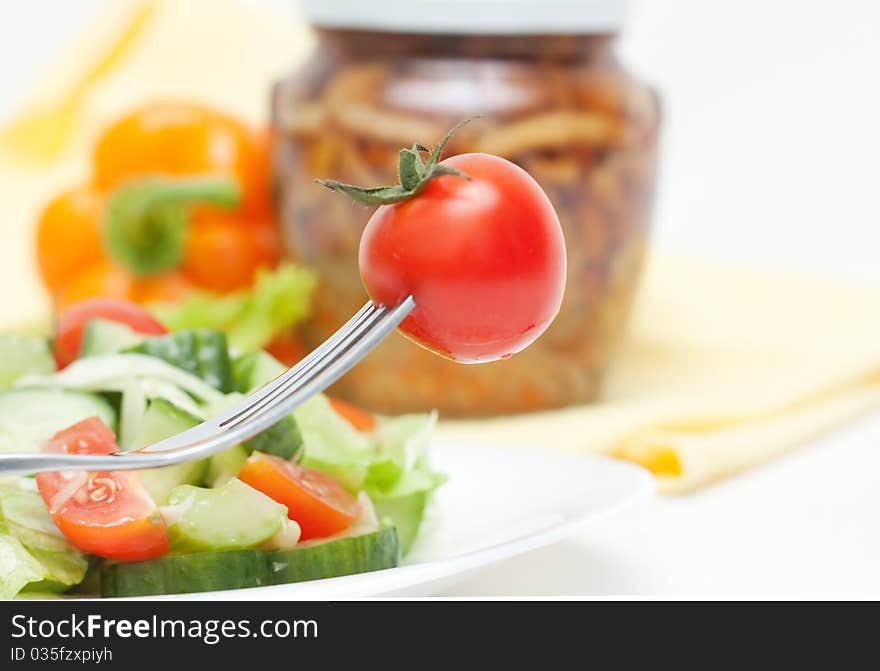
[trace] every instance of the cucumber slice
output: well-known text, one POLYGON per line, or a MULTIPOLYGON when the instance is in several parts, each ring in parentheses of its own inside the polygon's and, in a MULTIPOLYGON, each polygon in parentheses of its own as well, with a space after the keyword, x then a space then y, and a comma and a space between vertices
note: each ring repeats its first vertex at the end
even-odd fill
POLYGON ((55 371, 55 363, 51 353, 47 339, 43 337, 6 333, 0 335, 0 389, 6 389, 16 380, 26 374, 48 374, 55 371))
MULTIPOLYGON (((289 460, 300 460, 304 441, 293 413, 260 434, 243 443, 249 451, 258 451, 289 460)), ((269 354, 260 350, 241 355, 232 361, 232 372, 236 388, 242 393, 247 393, 262 386, 286 371, 286 367, 269 354)))
POLYGON ((101 595, 107 597, 121 597, 199 592, 254 587, 270 584, 271 573, 265 552, 257 550, 231 550, 216 552, 207 552, 183 555, 172 555, 153 560, 129 563, 105 563, 99 570, 101 595))
POLYGON ((376 514, 379 520, 390 524, 396 528, 400 542, 402 556, 406 555, 411 547, 417 536, 428 500, 430 492, 425 489, 400 496, 385 499, 373 497, 373 503, 376 514))
POLYGON ((115 353, 134 346, 144 340, 144 336, 137 333, 126 325, 113 321, 101 319, 92 319, 86 325, 80 347, 79 358, 84 357, 115 353))
POLYGON ((220 488, 210 489, 183 485, 175 488, 168 497, 169 506, 162 512, 169 520, 168 533, 169 543, 173 551, 186 552, 251 548, 267 540, 281 530, 287 517, 287 508, 234 477, 220 488))
POLYGON ((125 351, 145 354, 161 359, 200 378, 216 389, 225 392, 230 392, 234 390, 231 365, 225 332, 206 329, 180 331, 162 336, 150 337, 125 351))
POLYGON ((348 575, 396 567, 400 559, 400 547, 397 533, 394 527, 385 527, 376 531, 356 536, 345 537, 323 542, 317 541, 290 550, 270 552, 268 557, 272 573, 272 584, 280 584, 348 575))
POLYGON ((303 447, 303 439, 295 418, 292 414, 285 417, 275 424, 248 440, 243 444, 248 451, 257 451, 276 456, 283 459, 298 461, 302 455, 303 447))
POLYGON ((0 392, 0 453, 18 451, 34 452, 39 450, 42 444, 58 432, 83 419, 96 416, 111 428, 115 428, 115 414, 109 403, 98 395, 63 389, 42 389, 21 388, 0 392))
POLYGON ((248 457, 250 452, 241 445, 236 445, 213 456, 209 460, 207 471, 203 483, 210 487, 216 488, 221 486, 233 478, 237 476, 248 457))
MULTIPOLYGON (((268 429, 245 443, 246 449, 274 455, 284 459, 297 461, 301 458, 304 442, 295 417, 292 413, 268 429)), ((285 372, 287 368, 268 353, 258 350, 237 357, 233 362, 233 376, 238 389, 243 393, 247 393, 264 385, 285 372)))
POLYGON ((235 384, 238 390, 243 393, 247 393, 267 383, 287 370, 285 366, 265 351, 259 350, 243 354, 235 358, 232 363, 232 371, 235 384))
POLYGON ((118 597, 199 592, 250 587, 340 576, 396 567, 399 562, 399 545, 396 532, 391 526, 364 535, 312 543, 288 551, 234 550, 168 556, 148 561, 131 563, 104 563, 100 570, 101 595, 108 597, 118 597))
MULTIPOLYGON (((142 419, 137 435, 132 442, 131 449, 138 449, 182 432, 198 424, 200 420, 162 398, 152 399, 142 419)), ((160 468, 142 470, 138 472, 140 479, 156 503, 161 505, 165 503, 171 490, 180 485, 200 485, 207 471, 209 459, 203 459, 198 461, 186 462, 160 468)))
MULTIPOLYGON (((299 460, 303 446, 303 440, 296 417, 291 413, 250 439, 246 440, 243 444, 248 453, 258 451, 276 456, 286 460, 299 460)), ((236 392, 226 395, 224 410, 241 400, 242 394, 236 392)))

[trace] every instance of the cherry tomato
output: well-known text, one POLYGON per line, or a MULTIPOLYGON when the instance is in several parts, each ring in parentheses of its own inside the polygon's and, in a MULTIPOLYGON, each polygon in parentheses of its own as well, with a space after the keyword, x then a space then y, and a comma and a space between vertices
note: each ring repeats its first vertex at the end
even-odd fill
POLYGON ((242 187, 242 208, 247 211, 264 213, 269 210, 268 154, 264 137, 231 117, 211 109, 190 103, 168 101, 148 104, 116 122, 99 138, 93 153, 94 181, 99 188, 109 189, 131 179, 151 174, 179 176, 206 175, 231 177, 242 187))
POLYGON ((245 226, 235 214, 202 210, 193 213, 188 231, 182 271, 196 284, 203 288, 223 293, 250 286, 258 269, 275 265, 277 261, 278 247, 277 233, 274 226, 268 222, 245 226))
POLYGON ((359 431, 364 432, 370 431, 375 428, 376 424, 375 418, 369 413, 355 405, 337 398, 327 397, 334 411, 348 421, 353 427, 359 431))
MULTIPOLYGON (((37 474, 36 479, 39 492, 56 526, 75 546, 86 552, 110 559, 132 561, 151 559, 168 553, 168 545, 165 526, 153 501, 134 473, 125 471, 103 471, 97 472, 65 471, 37 474)), ((108 454, 118 450, 113 432, 96 416, 82 421, 58 433, 43 447, 43 451, 73 454, 108 454)))
POLYGON ((516 165, 496 156, 476 153, 457 155, 441 162, 471 177, 444 176, 431 180, 423 192, 410 200, 378 208, 369 221, 362 236, 359 253, 360 274, 371 297, 379 303, 392 306, 411 294, 417 305, 399 328, 412 339, 439 354, 461 362, 482 362, 505 358, 525 348, 547 328, 559 310, 565 287, 566 255, 562 231, 551 202, 534 179, 516 165))
POLYGON ((248 459, 238 475, 239 479, 288 508, 288 517, 300 524, 302 540, 325 537, 339 532, 351 525, 360 513, 360 507, 356 499, 336 481, 315 470, 273 456, 255 452, 248 459))
POLYGON ((89 188, 78 188, 61 194, 52 200, 41 213, 37 225, 36 235, 38 268, 45 286, 52 292, 62 289, 76 275, 99 262, 103 257, 103 253, 99 225, 104 205, 104 196, 89 188))
POLYGON ((71 305, 88 298, 101 297, 120 299, 130 299, 133 287, 133 281, 131 275, 125 270, 107 260, 100 261, 69 278, 67 283, 55 293, 56 309, 64 309, 71 305))
POLYGON ((127 325, 136 332, 148 335, 158 335, 167 333, 166 329, 143 308, 128 301, 103 298, 93 298, 73 304, 59 313, 56 325, 54 354, 59 368, 65 367, 78 356, 83 333, 89 320, 96 318, 105 319, 127 325))

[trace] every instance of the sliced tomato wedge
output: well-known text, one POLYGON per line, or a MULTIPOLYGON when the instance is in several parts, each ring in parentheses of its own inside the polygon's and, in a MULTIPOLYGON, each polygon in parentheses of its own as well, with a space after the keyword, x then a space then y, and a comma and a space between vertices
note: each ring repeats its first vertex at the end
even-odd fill
POLYGON ((328 397, 330 404, 334 411, 345 419, 357 430, 363 432, 368 432, 375 428, 376 424, 375 418, 369 413, 357 406, 337 398, 328 397))
MULTIPOLYGON (((154 558, 168 553, 168 544, 165 526, 154 503, 135 473, 127 471, 65 471, 37 474, 36 479, 39 492, 56 526, 75 546, 86 552, 110 559, 134 561, 154 558)), ((44 451, 74 454, 107 454, 118 450, 113 432, 96 416, 77 423, 58 433, 43 446, 44 451)))
POLYGON ((287 507, 288 517, 300 524, 302 540, 326 537, 342 531, 351 525, 360 514, 359 502, 339 482, 315 470, 273 456, 255 452, 248 459, 238 475, 239 479, 287 507))
POLYGON ((55 338, 55 359, 59 368, 63 368, 72 362, 79 354, 82 339, 87 323, 92 319, 99 318, 117 322, 128 326, 138 333, 149 335, 159 335, 167 333, 167 329, 150 315, 144 308, 125 300, 105 298, 92 298, 75 303, 60 312, 57 320, 55 338))

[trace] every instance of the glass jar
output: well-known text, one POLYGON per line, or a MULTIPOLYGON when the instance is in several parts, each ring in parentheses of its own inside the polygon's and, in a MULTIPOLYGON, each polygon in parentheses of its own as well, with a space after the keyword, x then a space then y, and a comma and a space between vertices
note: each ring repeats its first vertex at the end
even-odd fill
POLYGON ((431 147, 456 121, 478 114, 486 115, 457 131, 444 155, 481 150, 513 160, 533 175, 551 198, 564 229, 568 255, 567 291, 561 312, 546 333, 530 348, 508 360, 476 366, 459 365, 435 356, 395 333, 338 383, 333 393, 377 412, 399 413, 435 407, 448 416, 470 416, 529 411, 592 401, 597 397, 604 372, 622 332, 644 256, 655 175, 659 107, 653 92, 632 78, 617 62, 612 45, 623 14, 617 1, 562 0, 502 3, 487 0, 306 3, 319 43, 310 61, 300 71, 276 84, 273 97, 274 167, 286 252, 319 272, 320 282, 313 316, 305 331, 306 346, 314 347, 351 316, 367 299, 358 274, 357 253, 360 234, 372 211, 314 183, 316 177, 363 185, 394 184, 398 149, 418 142, 431 147), (466 12, 472 4, 480 13, 466 12))

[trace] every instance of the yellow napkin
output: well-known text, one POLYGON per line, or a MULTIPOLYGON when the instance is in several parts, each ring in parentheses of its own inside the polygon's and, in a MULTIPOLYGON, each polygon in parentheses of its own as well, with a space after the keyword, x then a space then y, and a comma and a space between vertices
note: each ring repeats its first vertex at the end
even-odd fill
POLYGON ((617 355, 602 403, 512 418, 444 423, 442 435, 610 454, 635 461, 655 472, 661 492, 682 492, 768 460, 860 414, 880 408, 880 289, 789 276, 773 272, 725 267, 654 256, 648 265, 629 331, 617 355))
MULTIPOLYGON (((727 268, 655 256, 649 264, 628 336, 623 340, 602 403, 514 418, 441 423, 440 434, 611 454, 634 460, 655 471, 663 491, 684 491, 767 460, 866 411, 880 409, 880 290, 748 269, 727 268)), ((42 84, 11 133, 0 131, 0 201, 3 205, 0 281, 5 288, 0 323, 11 324, 46 313, 47 305, 35 275, 31 252, 33 223, 41 206, 58 189, 88 178, 88 150, 100 128, 128 109, 158 96, 198 99, 255 122, 266 120, 271 81, 295 68, 308 52, 311 39, 297 16, 281 16, 240 0, 134 0, 106 3, 107 8, 64 53, 57 66, 38 80, 42 84), (47 147, 36 143, 36 161, 27 162, 27 131, 33 118, 52 119, 60 108, 64 127, 47 147)))

